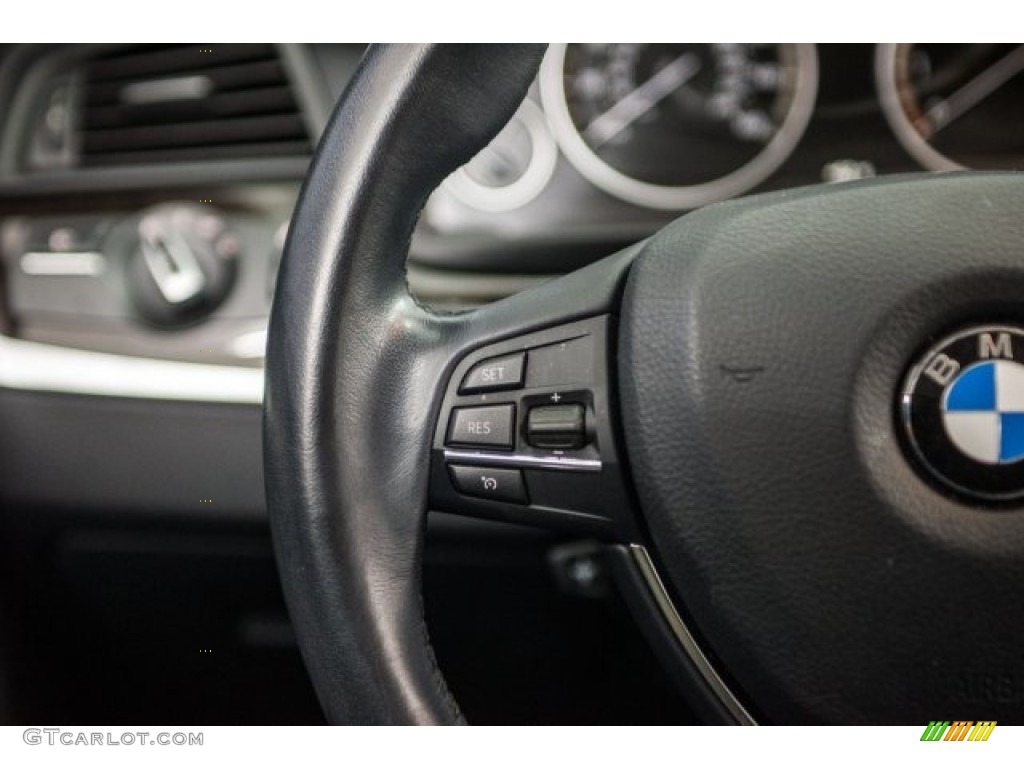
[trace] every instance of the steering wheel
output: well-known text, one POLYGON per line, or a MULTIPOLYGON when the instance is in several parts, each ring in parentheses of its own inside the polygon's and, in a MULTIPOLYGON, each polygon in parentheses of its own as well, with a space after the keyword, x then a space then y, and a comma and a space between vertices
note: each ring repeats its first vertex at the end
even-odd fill
MULTIPOLYGON (((1024 322, 1024 178, 1011 174, 943 174, 835 184, 744 198, 688 214, 644 242, 565 277, 475 311, 441 315, 419 305, 408 295, 404 264, 416 218, 431 190, 493 137, 523 99, 544 52, 537 46, 396 46, 370 49, 333 115, 316 153, 295 212, 277 285, 269 335, 264 430, 268 503, 281 578, 304 658, 329 720, 348 723, 459 723, 463 719, 436 665, 422 616, 420 564, 427 509, 561 528, 601 539, 635 614, 650 628, 667 667, 712 722, 922 723, 939 716, 1024 721, 1024 515, 1017 509, 1024 478, 1014 456, 970 454, 980 432, 958 433, 956 407, 987 370, 1018 387, 1013 345, 1024 322)), ((986 411, 1008 435, 1015 415, 997 403, 986 411)))

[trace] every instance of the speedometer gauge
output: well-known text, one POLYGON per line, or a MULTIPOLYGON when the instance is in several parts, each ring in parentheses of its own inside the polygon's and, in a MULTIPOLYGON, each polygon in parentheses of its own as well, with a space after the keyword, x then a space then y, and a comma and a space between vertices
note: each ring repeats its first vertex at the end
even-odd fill
POLYGON ((802 135, 812 112, 817 84, 817 59, 813 44, 574 44, 552 46, 541 70, 540 86, 544 107, 563 152, 585 178, 611 195, 641 206, 673 210, 694 208, 745 192, 768 177, 790 154, 802 135))
POLYGON ((876 74, 882 107, 895 133, 908 152, 926 168, 939 171, 967 168, 1024 170, 1024 44, 974 44, 968 45, 905 43, 878 46, 876 57, 876 74))

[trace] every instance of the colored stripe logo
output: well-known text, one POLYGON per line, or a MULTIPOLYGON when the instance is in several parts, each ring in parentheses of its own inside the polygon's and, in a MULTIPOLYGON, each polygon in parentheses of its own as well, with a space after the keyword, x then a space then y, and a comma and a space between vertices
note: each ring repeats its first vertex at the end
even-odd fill
POLYGON ((996 725, 997 721, 930 721, 920 739, 922 741, 987 741, 996 725))

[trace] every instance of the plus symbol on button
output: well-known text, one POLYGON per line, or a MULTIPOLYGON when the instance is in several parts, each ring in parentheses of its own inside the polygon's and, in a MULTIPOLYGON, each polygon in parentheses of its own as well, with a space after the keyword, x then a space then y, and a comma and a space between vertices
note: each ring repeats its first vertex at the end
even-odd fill
POLYGON ((558 393, 554 393, 553 395, 552 393, 551 399, 553 402, 558 403, 562 398, 558 393))

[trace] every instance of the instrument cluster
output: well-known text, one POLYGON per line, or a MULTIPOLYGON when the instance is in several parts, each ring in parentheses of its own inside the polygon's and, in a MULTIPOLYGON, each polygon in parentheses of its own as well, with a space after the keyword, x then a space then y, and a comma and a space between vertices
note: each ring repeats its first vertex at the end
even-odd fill
POLYGON ((913 43, 877 45, 736 44, 575 44, 551 46, 535 84, 519 112, 489 146, 447 180, 428 205, 423 224, 432 231, 449 236, 469 232, 576 239, 630 233, 642 235, 683 212, 751 192, 898 172, 1024 168, 1024 46, 1001 44, 938 45, 913 43))

